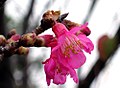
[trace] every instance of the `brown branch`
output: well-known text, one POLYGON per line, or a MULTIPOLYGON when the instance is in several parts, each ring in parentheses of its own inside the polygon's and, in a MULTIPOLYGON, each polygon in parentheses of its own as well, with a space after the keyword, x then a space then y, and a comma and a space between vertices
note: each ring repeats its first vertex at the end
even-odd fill
POLYGON ((83 23, 87 22, 90 18, 95 7, 95 5, 96 5, 98 0, 92 0, 92 2, 88 12, 83 23))
POLYGON ((25 33, 29 25, 29 19, 32 13, 35 0, 31 0, 30 6, 28 12, 24 18, 23 25, 23 33, 25 33))
POLYGON ((9 32, 7 37, 10 39, 6 39, 3 35, 0 35, 0 53, 1 57, 8 57, 14 54, 27 54, 29 50, 27 47, 37 46, 36 47, 46 46, 46 43, 49 43, 48 40, 44 39, 46 38, 50 40, 52 40, 54 38, 51 34, 51 36, 49 35, 46 37, 41 36, 37 35, 39 34, 50 28, 54 25, 55 19, 56 21, 63 20, 66 16, 67 15, 69 14, 64 15, 66 14, 60 15, 60 11, 47 11, 47 12, 43 14, 43 19, 41 21, 41 25, 39 26, 34 30, 30 33, 27 33, 20 36, 19 34, 16 34, 16 30, 14 29, 9 32))
MULTIPOLYGON (((29 33, 24 34, 20 36, 19 34, 16 34, 16 30, 14 29, 9 32, 7 37, 10 39, 6 39, 3 35, 0 35, 0 53, 1 57, 8 57, 14 54, 27 54, 29 50, 27 47, 33 47, 33 46, 37 47, 46 46, 47 48, 47 44, 48 44, 55 38, 51 35, 47 35, 41 36, 39 34, 52 27, 55 23, 56 22, 61 22, 67 26, 69 30, 71 27, 78 26, 79 24, 72 22, 68 20, 63 20, 67 17, 68 13, 60 15, 60 11, 56 11, 50 10, 52 11, 46 11, 48 12, 44 13, 41 21, 41 25, 36 28, 36 29, 29 33)), ((86 34, 86 32, 81 30, 81 32, 85 32, 86 34)))
MULTIPOLYGON (((0 62, 0 88, 13 88, 13 82, 14 80, 12 74, 10 70, 11 70, 10 67, 10 59, 3 57, 2 53, 1 55, 0 53, 0 58, 4 58, 2 62, 0 62)), ((0 0, 0 34, 5 35, 6 34, 5 31, 4 15, 4 13, 5 5, 4 7, 5 1, 8 1, 6 0, 0 0)))

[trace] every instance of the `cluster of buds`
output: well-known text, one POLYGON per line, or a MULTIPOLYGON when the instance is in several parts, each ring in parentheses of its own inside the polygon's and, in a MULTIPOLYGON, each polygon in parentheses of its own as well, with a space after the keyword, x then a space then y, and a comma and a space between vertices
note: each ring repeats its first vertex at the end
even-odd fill
POLYGON ((40 34, 49 28, 50 28, 54 25, 54 21, 58 19, 60 15, 60 11, 55 11, 51 10, 53 11, 48 11, 45 13, 44 13, 42 18, 44 18, 41 21, 41 25, 39 26, 30 33, 22 34, 24 35, 17 34, 16 29, 12 29, 7 35, 7 38, 6 38, 2 35, 0 35, 0 55, 9 56, 13 55, 14 54, 27 54, 29 50, 29 47, 35 46, 37 47, 46 46, 46 48, 49 43, 51 39, 52 41, 53 37, 52 35, 42 35, 44 36, 40 35, 40 34))
POLYGON ((28 46, 33 46, 36 40, 36 34, 34 33, 28 33, 23 35, 22 34, 20 41, 21 45, 28 46))
POLYGON ((0 54, 4 54, 8 56, 15 54, 19 54, 21 55, 25 54, 24 55, 28 54, 29 50, 29 47, 34 47, 32 46, 38 47, 45 46, 47 47, 50 42, 54 39, 53 35, 39 35, 41 34, 37 35, 34 33, 27 33, 23 35, 22 36, 18 34, 16 34, 12 35, 9 39, 7 39, 2 35, 0 35, 0 46, 3 48, 0 48, 0 54))

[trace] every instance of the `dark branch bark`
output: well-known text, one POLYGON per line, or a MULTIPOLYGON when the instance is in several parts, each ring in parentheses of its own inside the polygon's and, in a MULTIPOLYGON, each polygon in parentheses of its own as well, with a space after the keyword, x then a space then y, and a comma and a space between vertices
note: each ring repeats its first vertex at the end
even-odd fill
MULTIPOLYGON (((35 0, 31 0, 30 6, 28 12, 24 18, 23 25, 23 31, 21 32, 25 33, 28 28, 29 24, 29 20, 32 13, 35 0)), ((27 84, 28 80, 27 69, 24 69, 23 72, 23 88, 28 88, 28 82, 27 84)), ((26 67, 27 67, 27 59, 26 61, 25 57, 22 58, 23 62, 23 66, 26 67)), ((18 58, 19 58, 19 57, 18 56, 18 58)))
POLYGON ((35 0, 31 0, 30 6, 28 12, 24 18, 23 25, 23 33, 25 33, 29 25, 29 19, 32 13, 35 0))
MULTIPOLYGON (((13 79, 10 69, 10 65, 9 58, 6 58, 4 57, 3 61, 0 62, 0 88, 13 88, 12 81, 13 83, 13 79)), ((4 16, 4 4, 6 0, 1 0, 3 1, 0 1, 1 2, 0 5, 1 6, 2 6, 0 9, 0 34, 5 35, 6 34, 5 31, 4 16)))
POLYGON ((1 8, 0 9, 0 34, 5 35, 5 31, 4 20, 4 7, 3 7, 1 8))
POLYGON ((87 14, 83 23, 84 23, 89 20, 91 15, 92 15, 93 10, 97 2, 97 0, 93 0, 93 1, 87 14))
POLYGON ((9 58, 3 58, 5 59, 1 62, 0 63, 0 88, 13 88, 13 80, 14 82, 10 68, 10 62, 9 58))
POLYGON ((1 0, 0 3, 0 9, 5 7, 4 6, 4 5, 7 0, 1 0))

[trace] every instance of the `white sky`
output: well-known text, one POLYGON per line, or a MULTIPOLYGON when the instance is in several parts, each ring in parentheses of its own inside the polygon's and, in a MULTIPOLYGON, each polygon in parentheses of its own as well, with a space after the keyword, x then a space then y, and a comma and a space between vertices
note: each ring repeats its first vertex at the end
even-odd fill
MULTIPOLYGON (((116 32, 117 26, 120 20, 120 15, 119 17, 120 11, 119 13, 120 7, 120 0, 98 0, 96 7, 89 21, 89 25, 88 25, 92 32, 90 36, 89 37, 93 42, 95 46, 95 48, 91 55, 87 54, 87 60, 83 67, 82 65, 82 70, 81 75, 82 75, 86 74, 97 59, 98 54, 97 53, 97 42, 100 37, 104 34, 108 34, 111 38, 116 32)), ((84 20, 92 0, 57 0, 56 1, 49 9, 57 10, 61 10, 63 12, 61 13, 68 12, 69 12, 67 19, 80 23, 84 20), (68 3, 68 1, 70 1, 68 5, 66 7, 66 3, 68 3)), ((120 72, 119 68, 120 68, 119 60, 120 54, 119 55, 120 50, 119 49, 117 53, 114 57, 114 58, 101 74, 99 76, 92 85, 91 88, 119 88, 120 86, 119 84, 120 80, 120 75, 119 77, 120 72)), ((27 9, 26 4, 28 7, 28 1, 30 0, 8 0, 8 3, 6 11, 7 13, 16 19, 20 19, 20 17, 27 11, 26 7, 27 9), (15 7, 18 7, 18 9, 15 9, 15 7), (13 4, 17 4, 17 6, 15 5, 13 4)), ((43 7, 48 0, 37 0, 34 8, 35 12, 34 17, 35 17, 39 16, 41 11, 42 11, 43 7)), ((36 79, 38 83, 43 85, 43 88, 47 88, 47 86, 45 84, 45 76, 41 76, 44 81, 38 81, 41 79, 39 78, 36 79)), ((74 83, 72 79, 69 80, 68 79, 66 85, 70 87, 69 88, 76 88, 72 86, 74 86, 74 83)), ((52 84, 50 88, 53 88, 52 84)), ((54 0, 51 0, 51 4, 52 2, 54 0)), ((49 31, 51 31, 50 29, 49 31)), ((39 74, 41 74, 40 72, 39 74)), ((54 87, 56 88, 56 86, 54 87)), ((67 88, 69 87, 65 87, 67 88)))

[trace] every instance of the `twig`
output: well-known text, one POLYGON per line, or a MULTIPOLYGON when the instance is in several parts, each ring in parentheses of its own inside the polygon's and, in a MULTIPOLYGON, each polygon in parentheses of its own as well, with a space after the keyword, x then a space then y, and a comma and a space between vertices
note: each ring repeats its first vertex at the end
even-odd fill
POLYGON ((30 6, 28 12, 24 18, 23 25, 23 33, 25 33, 29 25, 29 19, 32 13, 35 0, 31 0, 30 6))
MULTIPOLYGON (((43 20, 42 18, 41 22, 40 26, 39 26, 30 33, 27 33, 20 36, 21 35, 17 34, 16 33, 15 29, 14 29, 9 32, 7 38, 9 39, 7 39, 2 35, 0 35, 0 55, 1 59, 3 57, 8 57, 14 54, 27 54, 29 50, 28 48, 31 47, 35 46, 37 47, 46 46, 46 40, 48 44, 49 43, 48 40, 44 39, 47 37, 39 36, 39 34, 50 28, 54 25, 55 20, 57 21, 61 20, 65 20, 63 19, 69 14, 64 15, 66 14, 60 15, 60 11, 47 11, 47 12, 43 14, 43 20)), ((52 40, 54 37, 52 35, 48 35, 47 38, 47 39, 52 40)))

